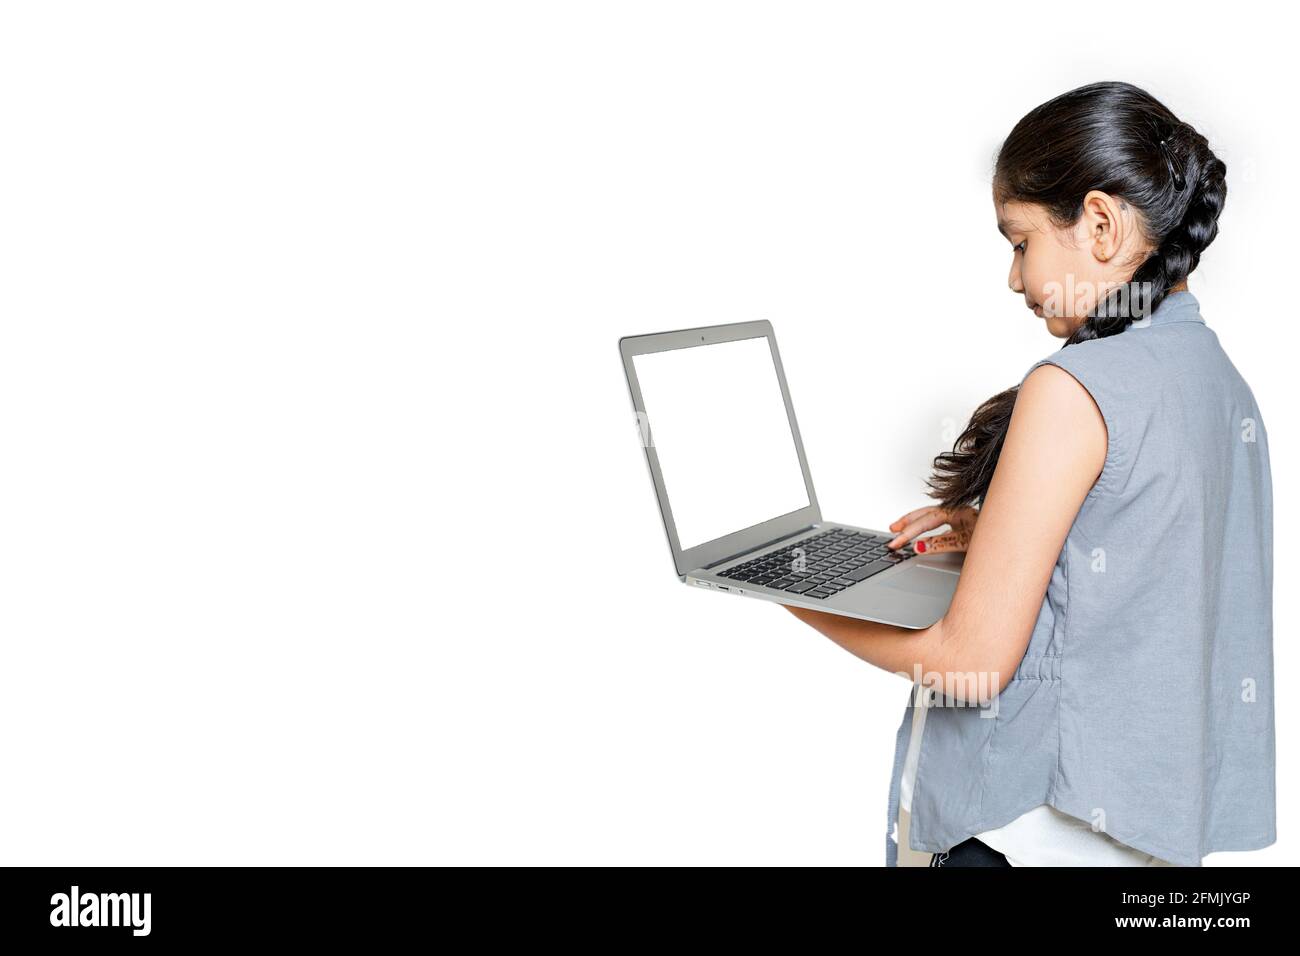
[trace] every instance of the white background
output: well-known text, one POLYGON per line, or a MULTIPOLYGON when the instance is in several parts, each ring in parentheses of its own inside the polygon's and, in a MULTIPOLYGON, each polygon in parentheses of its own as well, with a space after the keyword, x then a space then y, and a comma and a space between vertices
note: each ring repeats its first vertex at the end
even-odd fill
MULTIPOLYGON (((0 20, 0 787, 0 860, 18 864, 387 863, 883 863, 889 764, 908 685, 856 659, 775 606, 687 589, 674 578, 615 347, 621 335, 765 317, 774 322, 824 513, 875 527, 922 503, 926 468, 974 406, 1059 345, 1005 288, 1011 249, 996 232, 987 182, 996 145, 1027 109, 1082 82, 1121 78, 1145 86, 1209 136, 1230 169, 1222 233, 1191 282, 1207 319, 1255 391, 1270 433, 1276 489, 1276 666, 1280 689, 1297 666, 1287 601, 1295 580, 1294 224, 1297 219, 1294 39, 1269 6, 1157 3, 1102 18, 1074 3, 907 9, 865 4, 406 4, 399 3, 7 4, 0 20)), ((1263 852, 1212 855, 1206 864, 1282 862, 1294 848, 1294 706, 1278 693, 1279 843, 1263 852)))

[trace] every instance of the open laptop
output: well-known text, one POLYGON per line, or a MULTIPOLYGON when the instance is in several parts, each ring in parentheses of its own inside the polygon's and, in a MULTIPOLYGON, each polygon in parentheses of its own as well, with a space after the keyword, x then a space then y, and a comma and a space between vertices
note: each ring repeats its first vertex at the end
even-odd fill
POLYGON ((964 554, 915 555, 908 547, 892 553, 885 546, 894 534, 822 520, 771 324, 757 321, 621 338, 620 348, 637 422, 677 574, 690 585, 909 628, 926 628, 944 615, 956 586, 964 554))

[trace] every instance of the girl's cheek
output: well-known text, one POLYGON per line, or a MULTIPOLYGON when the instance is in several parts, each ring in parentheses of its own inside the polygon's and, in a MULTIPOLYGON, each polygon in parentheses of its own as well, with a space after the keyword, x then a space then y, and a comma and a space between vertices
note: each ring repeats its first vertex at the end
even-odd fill
POLYGON ((1044 295, 1043 290, 1043 278, 1035 264, 1026 260, 1022 274, 1026 289, 1035 302, 1042 303, 1044 295))
POLYGON ((1043 307, 1049 315, 1056 309, 1057 297, 1053 292, 1057 285, 1050 270, 1043 269, 1043 263, 1037 263, 1032 272, 1032 284, 1028 286, 1032 291, 1035 302, 1043 307))

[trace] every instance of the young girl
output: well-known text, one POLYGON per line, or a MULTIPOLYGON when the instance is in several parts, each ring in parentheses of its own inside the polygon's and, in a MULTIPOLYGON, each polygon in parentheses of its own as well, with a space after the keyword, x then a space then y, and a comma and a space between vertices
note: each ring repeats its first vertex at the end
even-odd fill
POLYGON ((1198 865, 1210 851, 1258 849, 1275 841, 1275 755, 1272 635, 1272 497, 1267 435, 1252 392, 1225 354, 1185 282, 1214 238, 1226 195, 1225 168, 1201 135, 1146 92, 1124 83, 1098 83, 1070 91, 1034 109, 1014 127, 999 151, 992 188, 998 228, 1013 250, 1008 286, 1064 345, 978 409, 952 451, 936 458, 929 489, 938 502, 894 521, 892 547, 967 551, 959 583, 946 616, 926 630, 912 631, 791 607, 793 613, 856 655, 915 683, 897 733, 889 800, 886 865, 1198 865), (948 534, 917 538, 946 524, 948 534))

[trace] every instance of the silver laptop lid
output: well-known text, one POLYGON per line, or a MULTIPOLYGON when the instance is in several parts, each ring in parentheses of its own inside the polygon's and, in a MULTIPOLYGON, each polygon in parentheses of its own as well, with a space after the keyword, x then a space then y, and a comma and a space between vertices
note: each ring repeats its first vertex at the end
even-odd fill
POLYGON ((756 321, 621 338, 620 347, 637 423, 678 576, 799 532, 822 520, 771 324, 756 321))

